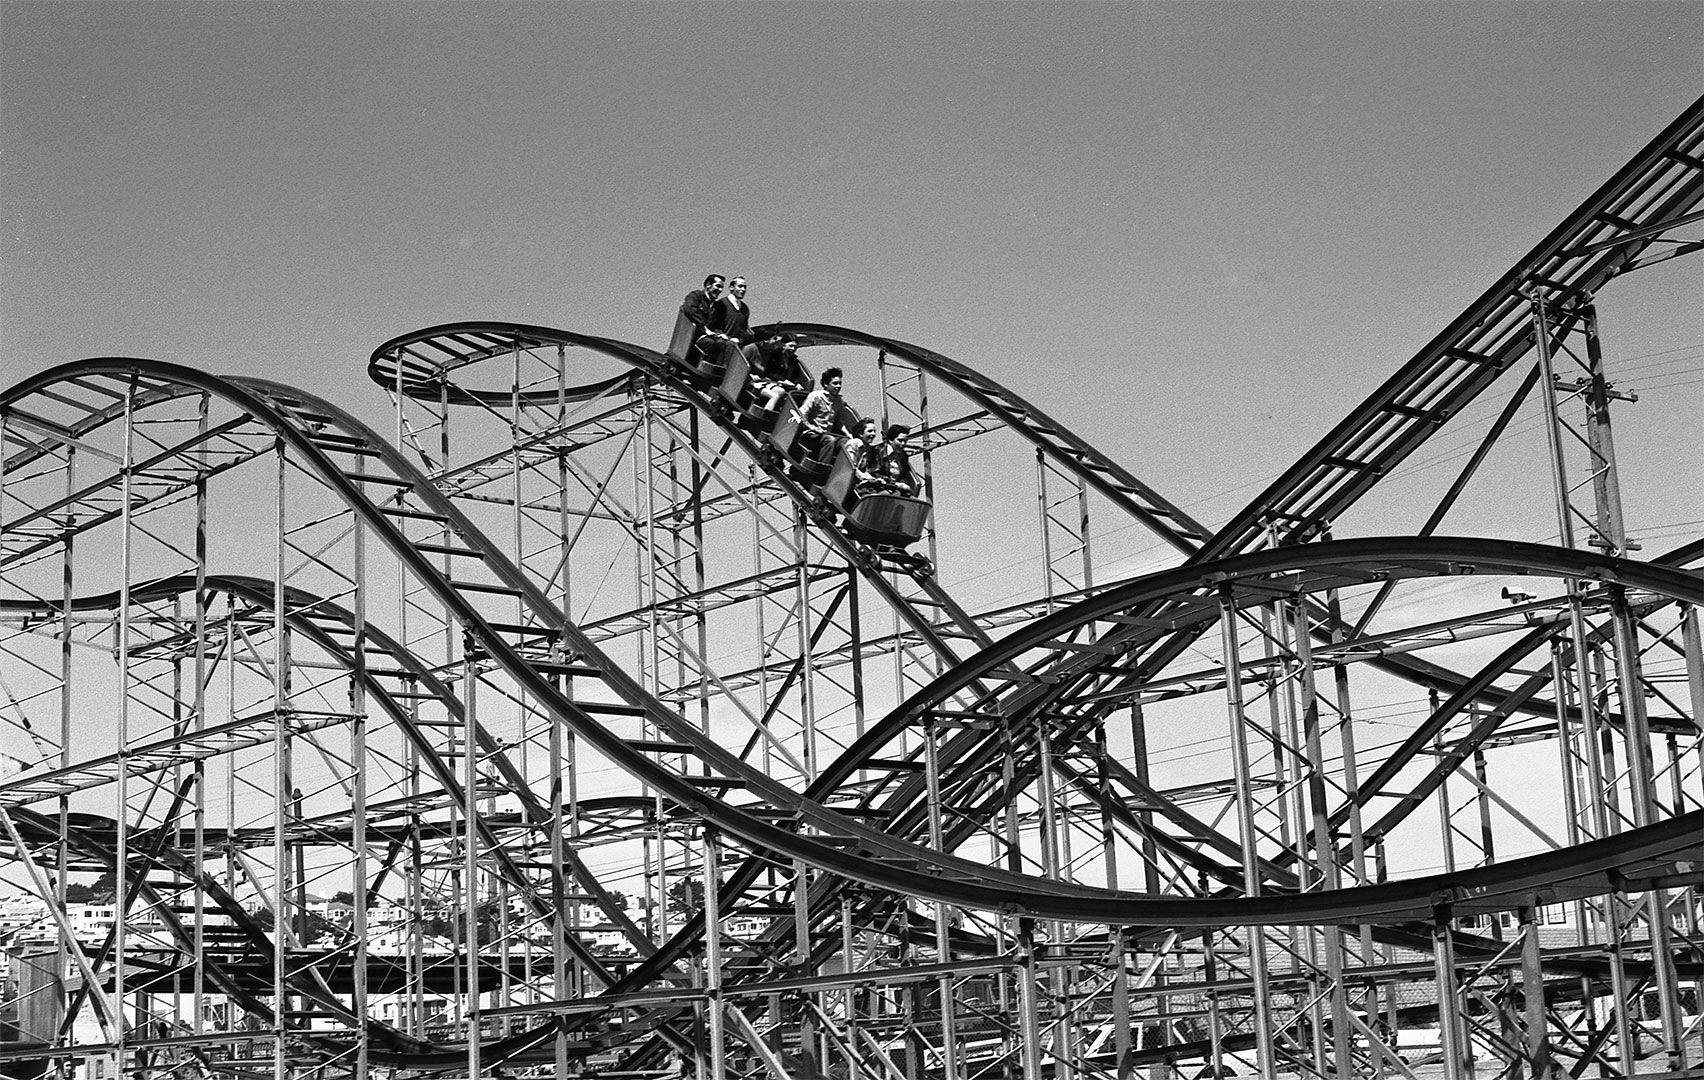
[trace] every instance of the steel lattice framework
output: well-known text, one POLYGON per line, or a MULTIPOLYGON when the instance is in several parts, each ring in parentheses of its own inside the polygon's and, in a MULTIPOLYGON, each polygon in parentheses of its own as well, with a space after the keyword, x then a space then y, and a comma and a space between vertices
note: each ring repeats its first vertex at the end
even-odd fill
POLYGON ((40 915, 8 923, 0 1071, 29 1076, 1057 1077, 1619 1075, 1700 1065, 1704 825, 1704 541, 1640 559, 1623 523, 1596 296, 1628 272, 1694 249, 1704 191, 1704 105, 1701 100, 1224 527, 1209 527, 1013 390, 941 353, 859 330, 786 322, 812 362, 838 363, 880 392, 873 414, 912 426, 935 525, 906 550, 862 543, 787 462, 663 352, 555 328, 488 322, 432 326, 379 345, 367 368, 395 415, 387 435, 305 389, 130 357, 68 362, 0 393, 0 711, 10 763, 0 781, 0 853, 40 915), (1541 417, 1559 545, 1435 534, 1522 408, 1541 417), (1001 517, 1015 564, 1040 568, 1019 602, 988 604, 946 570, 964 503, 992 474, 1028 505, 1001 517), (1476 447, 1404 535, 1356 536, 1356 504, 1446 427, 1476 447), (1173 553, 1166 569, 1122 576, 1146 542, 1173 553), (1509 396, 1487 420, 1470 409, 1495 386, 1509 396))

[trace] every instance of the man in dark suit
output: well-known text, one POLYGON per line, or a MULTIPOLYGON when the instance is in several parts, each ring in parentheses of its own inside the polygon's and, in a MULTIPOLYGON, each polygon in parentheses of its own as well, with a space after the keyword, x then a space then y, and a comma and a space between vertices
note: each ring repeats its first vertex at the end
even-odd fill
POLYGON ((705 278, 702 287, 687 294, 681 306, 681 312, 693 323, 702 328, 707 323, 722 292, 726 277, 719 274, 711 274, 705 278))
POLYGON ((719 273, 706 276, 702 287, 687 294, 683 301, 669 352, 690 365, 699 366, 707 360, 707 350, 716 343, 706 325, 714 315, 725 283, 725 277, 719 273))

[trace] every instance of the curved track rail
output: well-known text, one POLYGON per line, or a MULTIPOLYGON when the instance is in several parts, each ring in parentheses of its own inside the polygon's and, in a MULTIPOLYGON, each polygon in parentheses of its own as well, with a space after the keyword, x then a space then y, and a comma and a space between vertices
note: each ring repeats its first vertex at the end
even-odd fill
MULTIPOLYGON (((1675 911, 1664 896, 1699 885, 1704 801, 1692 795, 1677 738, 1696 755, 1697 718, 1658 687, 1651 723, 1667 740, 1674 788, 1594 825, 1597 837, 1483 865, 1375 882, 1332 875, 1436 804, 1517 713, 1565 733, 1599 723, 1621 741, 1594 761, 1618 785, 1614 754, 1643 755, 1646 717, 1591 688, 1592 656, 1633 667, 1621 673, 1621 700, 1639 687, 1640 640, 1679 654, 1704 601, 1694 544, 1650 564, 1527 543, 1430 536, 1453 493, 1417 536, 1320 541, 1376 483, 1533 350, 1545 352, 1588 319, 1591 294, 1698 217, 1704 199, 1704 100, 1676 122, 1224 528, 1212 531, 1024 398, 964 364, 911 343, 819 323, 775 323, 809 346, 862 346, 951 388, 1050 465, 1184 556, 1183 566, 1058 597, 997 641, 921 560, 855 542, 785 467, 662 354, 612 339, 500 322, 445 324, 397 337, 371 354, 369 375, 398 399, 428 403, 442 412, 445 461, 425 468, 332 403, 285 385, 121 357, 66 364, 0 394, 0 480, 64 473, 64 493, 0 520, 0 573, 65 564, 64 594, 0 598, 0 619, 61 641, 57 674, 69 690, 77 620, 180 620, 218 595, 231 626, 276 642, 269 660, 284 702, 294 666, 336 669, 347 680, 352 709, 327 724, 381 716, 426 778, 395 807, 414 831, 387 833, 386 871, 429 836, 462 860, 468 882, 487 874, 531 921, 555 926, 557 1000, 477 1008, 478 1019, 439 1038, 383 1023, 362 1012, 370 971, 308 955, 200 868, 180 828, 133 832, 118 818, 70 812, 85 793, 294 737, 280 705, 268 726, 254 719, 0 780, 0 816, 32 874, 123 870, 129 900, 152 908, 173 947, 196 958, 196 983, 224 996, 324 1065, 541 1068, 625 1047, 621 1062, 649 1064, 665 1047, 721 1055, 727 1024, 760 1063, 752 1068, 810 1071, 812 1040, 872 1075, 903 1071, 891 1059, 905 1046, 910 1071, 956 1076, 952 1009, 937 1018, 939 1051, 857 1030, 857 994, 886 980, 929 986, 946 1002, 977 971, 998 972, 1023 1000, 1016 1026, 994 1023, 1008 1059, 1035 1077, 1061 1068, 1186 1059, 1245 1047, 1271 1064, 1278 1028, 1136 1055, 1072 1060, 1039 1017, 1063 1031, 1089 948, 1124 985, 1130 949, 1173 950, 1183 930, 1239 927, 1255 985, 1275 928, 1313 926, 1307 979, 1332 983, 1332 1015, 1309 1023, 1343 1076, 1357 1050, 1343 967, 1355 924, 1368 966, 1372 940, 1507 966, 1507 949, 1449 928, 1450 920, 1592 904, 1606 922, 1650 921, 1652 942, 1675 911), (710 419, 759 475, 751 487, 809 527, 922 644, 936 672, 829 763, 784 783, 633 674, 471 513, 447 465, 451 407, 502 417, 517 445, 572 455, 573 442, 546 415, 570 404, 656 402, 710 419), (273 455, 328 499, 325 519, 401 568, 404 613, 428 605, 437 613, 431 640, 288 582, 206 573, 205 521, 193 542, 201 568, 82 597, 71 589, 72 546, 124 534, 124 566, 148 509, 196 498, 219 476, 273 455), (1294 785, 1294 834, 1267 835, 1289 796, 1234 825, 1192 807, 1107 751, 1106 724, 1115 711, 1219 692, 1230 702, 1234 743, 1243 737, 1248 686, 1271 700, 1278 785, 1294 785), (593 865, 564 837, 564 814, 599 805, 618 830, 662 841, 672 821, 702 827, 705 907, 669 935, 630 917, 593 865), (1427 718, 1333 799, 1323 781, 1313 671, 1359 663, 1432 689, 1427 718), (635 793, 570 803, 534 789, 520 746, 473 707, 488 685, 630 777, 635 793), (1473 576, 1554 582, 1559 596, 1522 605, 1525 625, 1484 616, 1373 633, 1367 625, 1390 589, 1406 581, 1473 576), (549 388, 479 390, 479 367, 523 352, 557 350, 557 383, 549 388), (566 930, 561 911, 570 883, 637 956, 619 966, 566 930), (1513 637, 1466 676, 1410 653, 1459 633, 1513 637), (861 938, 891 941, 901 958, 933 949, 939 969, 826 973, 849 964, 861 938), (202 429, 192 440, 137 457, 155 412, 200 401, 202 429), (778 1003, 769 1036, 757 1031, 736 1000, 800 1001, 797 1063, 786 1061, 777 1032, 788 1024, 778 1003), (715 969, 729 914, 767 915, 769 926, 708 987, 693 985, 715 969), (233 945, 205 952, 181 916, 186 895, 231 921, 233 945), (1114 850, 1173 868, 1163 889, 1118 887, 1114 850), (566 349, 617 359, 634 370, 568 385, 566 349), (1071 855, 1071 826, 1049 815, 1093 817, 1104 831, 1104 856, 1071 855), (1280 685, 1305 710, 1285 747, 1277 712, 1280 685), (775 867, 792 868, 791 910, 773 910, 775 867), (1185 662, 1217 625, 1224 648, 1215 661, 1185 662), (1341 615, 1340 596, 1379 591, 1357 620, 1341 615), (976 927, 949 925, 947 910, 990 913, 976 927), (123 426, 121 458, 100 449, 100 436, 123 426), (513 812, 479 813, 480 798, 512 798, 513 812), (1239 654, 1251 638, 1268 651, 1243 670, 1239 654), (724 876, 725 842, 745 851, 724 876), (444 712, 427 720, 413 703, 428 699, 444 712), (1519 668, 1550 650, 1549 670, 1519 668)), ((1669 1005, 1663 1039, 1682 1043, 1672 964, 1617 954, 1523 959, 1558 1004, 1613 992, 1626 1010, 1628 979, 1652 980, 1669 1005)), ((372 842, 342 810, 214 834, 231 849, 372 842)), ((467 968, 432 977, 475 1001, 533 961, 471 956, 467 968)), ((148 655, 198 647, 199 620, 148 655)), ((1614 1036, 1625 1062, 1639 1051, 1625 1016, 1614 1036)), ((190 786, 159 784, 175 822, 190 786)), ((307 567, 337 544, 293 549, 307 567)), ((473 901, 466 902, 465 940, 480 935, 473 901)))

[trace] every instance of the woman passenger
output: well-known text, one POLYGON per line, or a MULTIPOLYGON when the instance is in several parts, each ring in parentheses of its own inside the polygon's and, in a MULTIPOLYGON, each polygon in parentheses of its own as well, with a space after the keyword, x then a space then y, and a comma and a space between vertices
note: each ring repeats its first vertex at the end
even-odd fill
POLYGON ((854 471, 853 491, 860 496, 891 490, 890 486, 882 474, 883 448, 878 439, 878 422, 873 418, 864 418, 858 422, 852 435, 847 442, 846 451, 854 471))
POLYGON ((880 448, 880 461, 877 471, 893 491, 911 497, 917 497, 922 488, 922 482, 913 469, 901 439, 912 430, 908 425, 892 424, 886 429, 880 448))
POLYGON ((804 394, 808 388, 809 380, 797 358, 795 341, 790 335, 779 334, 747 346, 743 351, 751 372, 753 392, 762 399, 762 409, 775 410, 783 396, 789 394, 804 394))

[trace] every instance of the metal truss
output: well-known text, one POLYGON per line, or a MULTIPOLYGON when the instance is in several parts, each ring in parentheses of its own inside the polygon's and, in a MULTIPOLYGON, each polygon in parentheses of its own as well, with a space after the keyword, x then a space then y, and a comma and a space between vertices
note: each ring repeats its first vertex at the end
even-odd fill
POLYGON ((1704 777, 1700 543, 1642 559, 1622 520, 1598 296, 1630 271, 1692 249, 1704 187, 1704 102, 1687 112, 1244 510, 1213 530, 1013 389, 942 353, 860 330, 787 322, 807 358, 854 372, 873 417, 908 425, 934 520, 908 551, 862 543, 766 438, 663 352, 570 331, 487 321, 426 327, 373 349, 367 371, 395 410, 386 436, 304 389, 122 357, 68 363, 0 393, 1 853, 35 914, 9 924, 0 1058, 9 1074, 150 1076, 875 1078, 1303 1076, 1586 1076, 1689 1070, 1699 1062, 1704 777), (1547 432, 1559 545, 1435 535, 1519 412, 1535 407, 1547 432), (1357 503, 1502 378, 1514 391, 1405 536, 1354 536, 1357 503), (1027 595, 992 602, 949 563, 964 492, 993 467, 1022 500, 1001 522, 1027 595), (1112 535, 1124 528, 1175 553, 1169 569, 1120 580, 1112 535))

